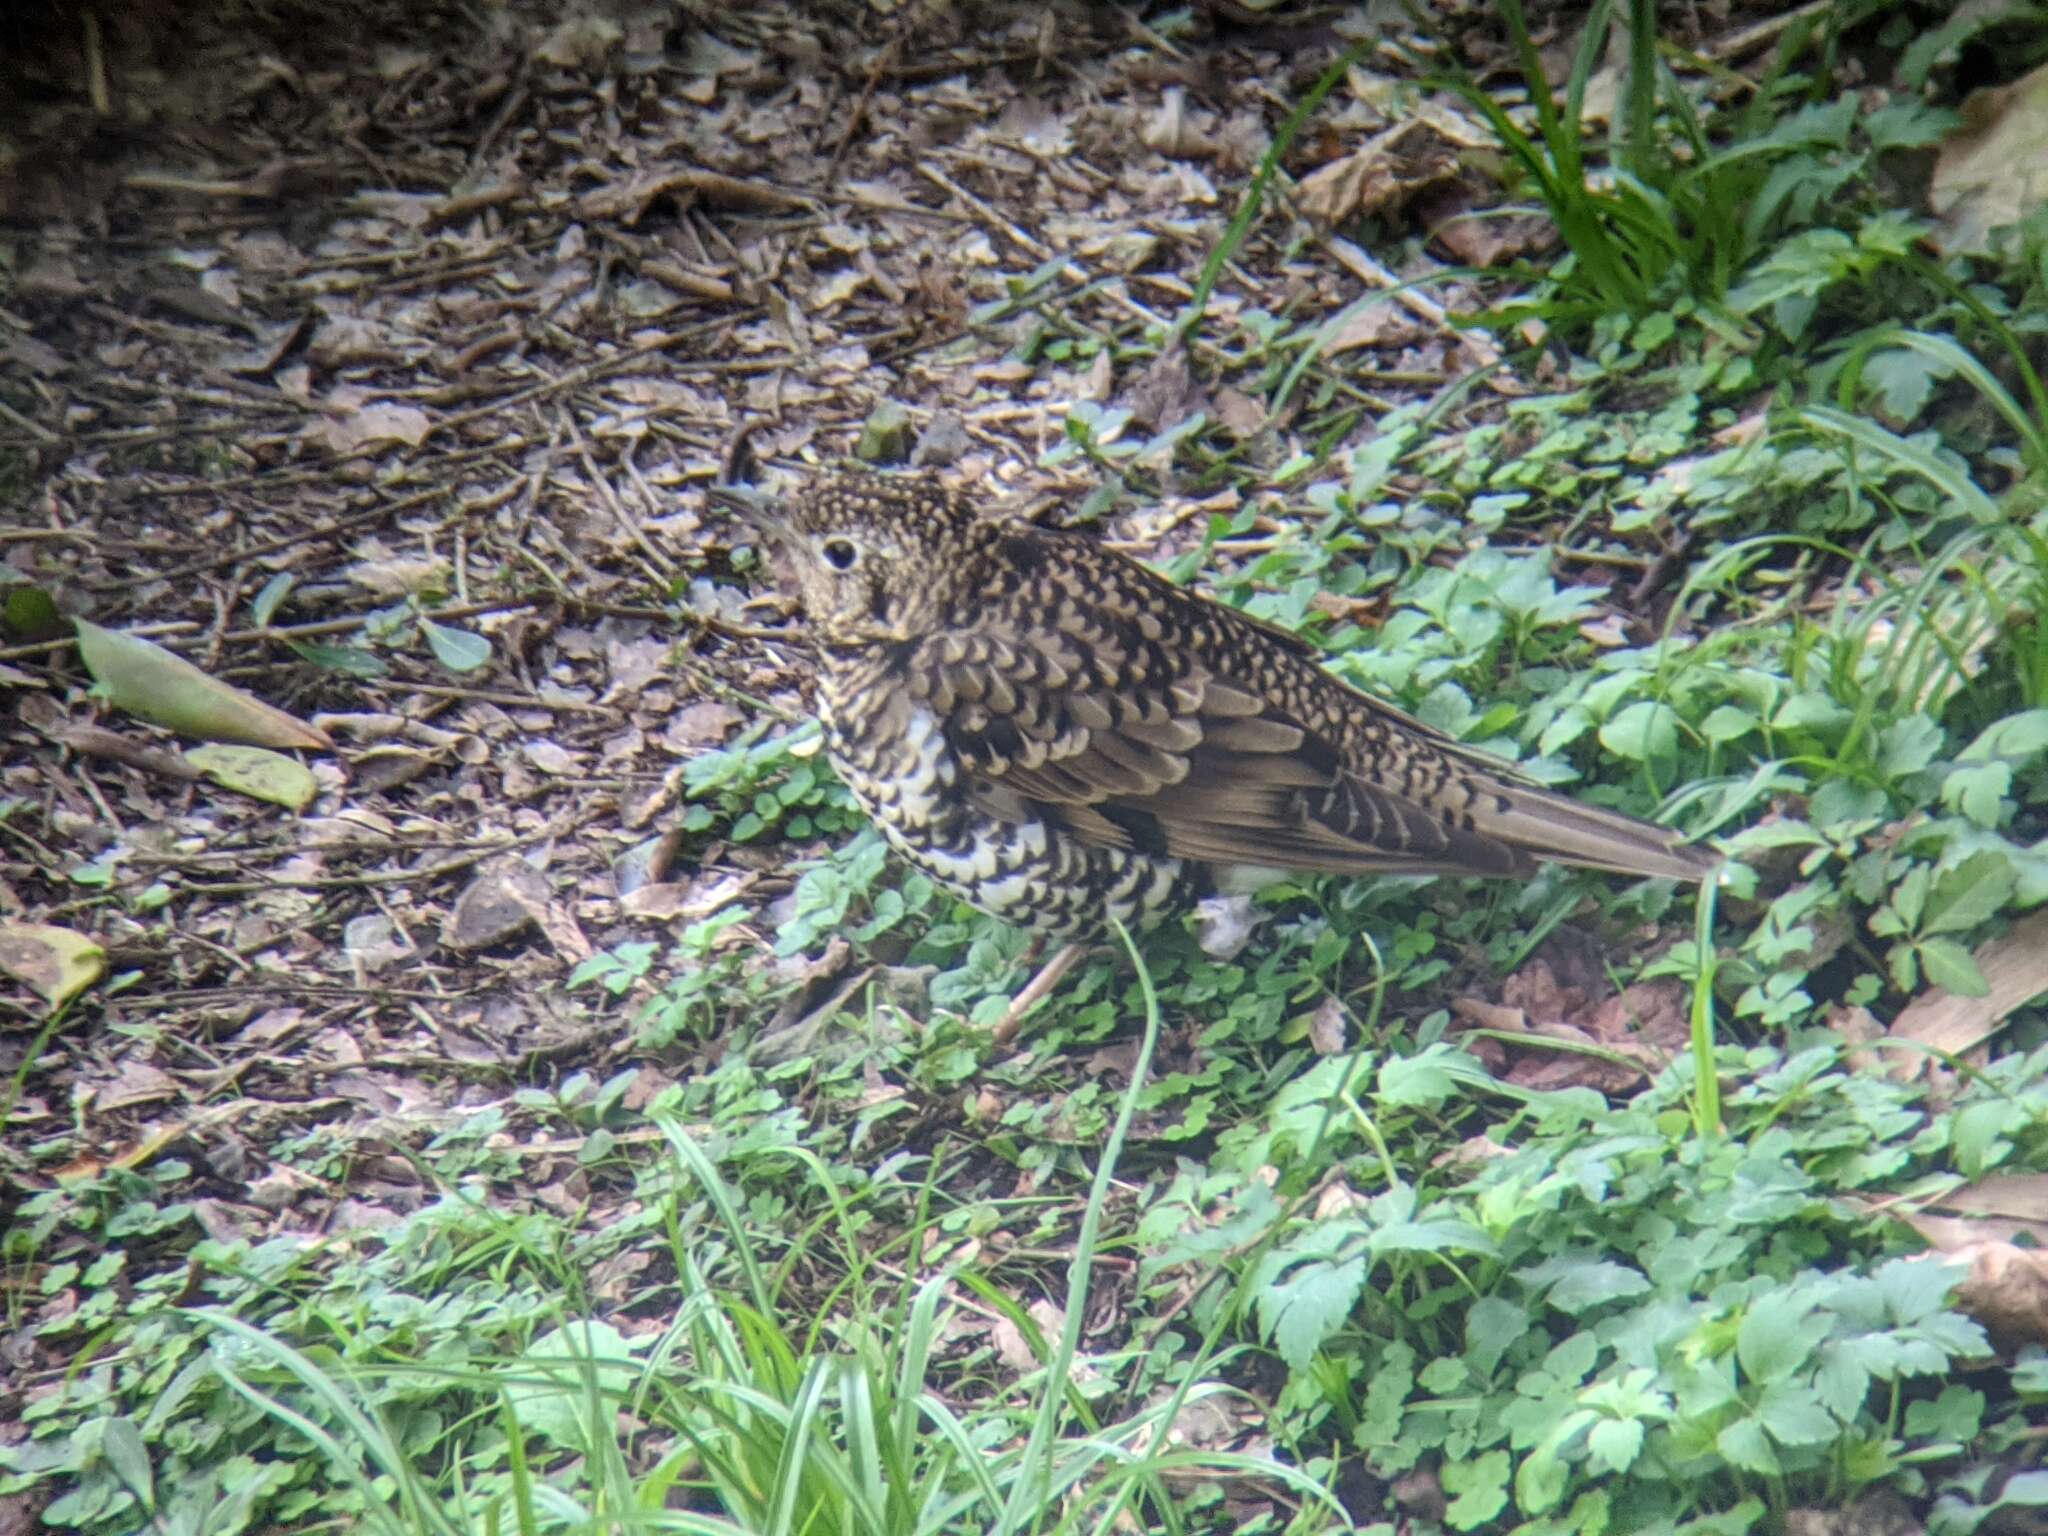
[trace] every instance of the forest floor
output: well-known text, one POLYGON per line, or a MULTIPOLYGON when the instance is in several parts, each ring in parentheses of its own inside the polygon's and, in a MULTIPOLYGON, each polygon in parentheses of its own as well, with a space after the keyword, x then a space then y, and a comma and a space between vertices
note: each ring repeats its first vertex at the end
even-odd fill
MULTIPOLYGON (((1025 1372, 1058 1332, 1094 1155, 1141 1058, 1127 960, 1104 952, 1010 1042, 988 1036, 1037 956, 894 872, 815 755, 801 624, 750 540, 703 492, 735 472, 780 485, 848 458, 928 466, 1027 516, 1098 520, 1118 546, 1326 638, 1366 682, 1484 740, 1493 684, 1548 686, 1547 624, 1592 668, 1679 637, 1706 551, 1644 495, 1621 513, 1500 477, 1451 489, 1443 464, 1367 465, 1379 422, 1420 417, 1435 451, 1541 459, 1559 420, 1517 411, 1584 385, 1564 355, 1453 322, 1501 296, 1487 272, 1556 251, 1549 218, 1504 200, 1491 128, 1452 94, 1419 91, 1412 47, 1352 44, 1338 8, 927 6, 440 5, 223 2, 89 20, 62 6, 20 22, 24 69, 0 164, 0 560, 66 616, 148 638, 326 734, 302 814, 199 777, 143 725, 97 704, 68 634, 0 635, 0 918, 89 934, 106 970, 53 1030, 35 986, 0 977, 12 1246, 0 1445, 37 1439, 87 1365, 113 1401, 156 1340, 124 1312, 138 1284, 256 1272, 279 1243, 317 1269, 466 1192, 505 1218, 536 1212, 583 1236, 634 1231, 654 1202, 631 1164, 669 1155, 664 1105, 715 1146, 760 1232, 816 1212, 774 1181, 793 1148, 947 1196, 951 1263, 985 1266, 1013 1308, 962 1291, 943 1348, 957 1381, 1025 1372), (1463 505, 1472 531, 1401 540, 1428 613, 1428 579, 1477 554, 1543 557, 1542 590, 1496 575, 1514 635, 1469 699, 1402 628, 1373 539, 1299 541, 1333 507, 1298 494, 1333 469, 1349 504, 1463 505), (86 1186, 104 1192, 93 1223, 50 1204, 86 1186)), ((1206 933, 1165 940, 1155 1085, 1129 1126, 1151 1183, 1124 1187, 1079 1335, 1088 1348, 1173 1351, 1180 1312, 1206 1320, 1205 1275, 1147 1269, 1148 1210, 1307 1068, 1394 1032, 1427 1054, 1456 1038, 1517 1094, 1629 1094, 1692 1048, 1694 981, 1672 957, 1694 920, 1667 889, 1613 908, 1568 885, 1511 938, 1378 893, 1338 918, 1373 922, 1406 991, 1293 915, 1259 937, 1206 933), (1217 1063, 1249 1041, 1257 1071, 1217 1063)), ((1793 938, 1819 1027, 1859 1045, 1928 988, 1846 918, 1793 938)), ((1362 1446, 1373 1405, 1308 1413, 1281 1323, 1282 1356, 1232 1368, 1233 1409, 1176 1435, 1292 1465, 1332 1411, 1362 1446)), ((1675 497, 1703 457, 1755 433, 1770 391, 1726 373, 1724 417, 1631 422, 1612 456, 1675 497)), ((682 1265, 622 1240, 582 1266, 577 1309, 644 1335, 674 1312, 682 1265)), ((1357 1518, 1442 1519, 1445 1489, 1403 1480, 1396 1454, 1318 1474, 1357 1518)), ((1738 71, 1768 56, 1797 16, 1694 7, 1676 45, 1738 71)), ((846 1273, 796 1246, 777 1258, 795 1316, 842 1307, 846 1273)), ((1645 813, 1674 785, 1647 692, 1640 750, 1610 782, 1645 813)), ((85 1452, 63 1477, 0 1495, 0 1536, 92 1484, 85 1452)), ((1218 1519, 1289 1519, 1298 1501, 1255 1476, 1217 1484, 1218 1519)), ((1756 925, 1807 845, 1792 836, 1730 900, 1756 925)), ((2042 898, 2018 862, 1993 899, 1957 892, 1979 923, 2042 898)), ((1790 816, 1768 784, 1704 831, 1790 816)), ((1880 590, 1836 565, 1806 614, 1880 590)), ((1908 932, 1930 979, 1964 923, 1908 932)), ((1480 1123, 1446 1112, 1438 1151, 1471 1157, 1480 1123)), ((1325 1341, 1359 1292, 1341 1283, 1309 1329, 1325 1341)), ((1216 1215, 1211 1257, 1243 1258, 1250 1241, 1216 1215)), ((1476 68, 1511 62, 1481 28, 1462 40, 1476 68)), ((119 1522, 113 1484, 66 1523, 119 1522)), ((869 1252, 908 1263, 899 1212, 869 1252)), ((1319 1175, 1319 1215, 1361 1198, 1319 1175)), ((1539 33, 1561 75, 1577 34, 1539 33)))

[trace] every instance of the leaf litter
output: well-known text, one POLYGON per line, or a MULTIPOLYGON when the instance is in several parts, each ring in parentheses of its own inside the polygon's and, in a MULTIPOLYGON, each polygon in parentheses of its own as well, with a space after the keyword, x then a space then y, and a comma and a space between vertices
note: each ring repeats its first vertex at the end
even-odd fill
MULTIPOLYGON (((247 1175, 208 1207, 222 1237, 385 1223, 421 1197, 401 1159, 310 1188, 263 1148, 314 1125, 416 1145, 458 1114, 474 1088, 635 1061, 633 1043, 563 994, 568 972, 596 951, 789 893, 815 838, 766 859, 719 843, 634 889, 614 874, 675 814, 681 771, 759 718, 804 713, 802 648, 739 595, 738 536, 702 499, 745 421, 756 457, 784 464, 833 459, 891 412, 912 452, 1019 496, 1084 496, 1094 472, 1045 462, 1073 401, 1120 402, 1161 429, 1207 411, 1271 465, 1299 450, 1287 412, 1169 350, 1146 368, 1019 359, 990 325, 1040 273, 1062 324, 1112 336, 1173 321, 1232 212, 1223 193, 1265 154, 1281 111, 1334 56, 1255 21, 1210 42, 1223 68, 1201 68, 1108 10, 1050 32, 1040 6, 991 7, 970 31, 942 12, 878 38, 792 6, 748 7, 674 39, 665 10, 571 18, 524 0, 479 34, 457 7, 355 3, 285 36, 224 11, 171 38, 133 28, 111 60, 122 137, 80 115, 59 45, 51 100, 8 126, 1 152, 86 138, 90 155, 0 154, 0 215, 28 230, 0 325, 0 456, 27 465, 30 514, 0 544, 11 579, 56 597, 65 615, 198 668, 213 706, 298 724, 313 791, 304 817, 179 772, 169 742, 94 711, 63 639, 0 646, 0 679, 42 702, 0 722, 0 793, 37 808, 31 838, 7 845, 0 927, 19 950, 0 1011, 74 998, 89 1020, 46 1041, 9 1126, 51 1134, 63 1104, 79 1107, 62 1174, 142 1163, 179 1144, 232 1149, 247 1175), (107 953, 129 974, 121 992, 95 997, 107 953)), ((1545 231, 1499 225, 1483 249, 1454 153, 1485 139, 1455 106, 1433 101, 1408 130, 1382 78, 1357 71, 1331 122, 1355 131, 1293 166, 1308 220, 1427 214, 1449 260, 1491 263, 1543 245, 1545 231)), ((1443 308, 1479 308, 1476 289, 1363 303, 1405 280, 1325 229, 1316 261, 1298 261, 1285 219, 1246 242, 1208 304, 1224 323, 1259 308, 1328 327, 1328 351, 1373 350, 1389 375, 1454 375, 1491 349, 1447 326, 1443 308)), ((1536 965, 1467 1019, 1569 1047, 1516 1054, 1519 1081, 1627 1089, 1679 1047, 1682 1008, 1656 986, 1602 999, 1536 965)), ((744 931, 755 964, 789 971, 781 1028, 806 1040, 867 978, 838 948, 790 965, 744 931)), ((1181 551, 1223 492, 1175 484, 1165 464, 1166 502, 1111 529, 1151 552, 1181 551)), ((1326 999, 1306 1023, 1316 1052, 1346 1049, 1346 1017, 1326 999)), ((532 1159, 529 1193, 566 1190, 576 1148, 532 1159)), ((680 1047, 639 1068, 648 1081, 693 1065, 680 1047)), ((578 1188, 594 1223, 618 1192, 578 1188)))
MULTIPOLYGON (((6 158, 0 213, 32 224, 0 329, 0 453, 23 458, 36 489, 31 518, 0 549, 14 576, 137 655, 157 654, 203 708, 170 713, 146 674, 126 701, 154 717, 304 751, 312 802, 264 776, 264 801, 173 769, 169 740, 95 704, 62 637, 0 647, 47 707, 7 721, 0 792, 37 808, 34 841, 10 848, 0 919, 33 923, 63 912, 67 943, 116 955, 124 986, 103 996, 40 959, 5 1004, 37 1017, 56 988, 90 1021, 48 1041, 17 1107, 83 1102, 71 1160, 105 1167, 144 1148, 243 1141, 248 1198, 217 1208, 225 1230, 261 1237, 273 1222, 264 1141, 306 1129, 422 1140, 479 1087, 634 1060, 633 1042, 564 987, 577 963, 623 942, 668 943, 675 925, 787 900, 799 861, 827 845, 651 847, 649 881, 629 855, 677 818, 683 769, 761 720, 803 717, 805 660, 772 601, 748 605, 735 556, 747 540, 702 500, 745 420, 759 460, 830 460, 862 435, 1018 495, 1081 497, 1092 475, 1039 463, 1074 399, 1130 400, 1163 429, 1210 410, 1274 463, 1296 446, 1245 387, 1205 394, 1180 353, 1145 368, 1018 359, 988 324, 1037 268, 1061 322, 1116 336, 1172 320, 1232 210, 1221 192, 1264 154, 1283 102, 1327 64, 1251 27, 1213 78, 1131 38, 1111 12, 1053 36, 1037 6, 999 7, 972 30, 945 16, 879 41, 794 7, 750 8, 672 38, 664 12, 576 19, 528 2, 477 34, 457 7, 349 5, 288 36, 230 8, 176 37, 123 36, 109 62, 115 111, 151 128, 47 176, 34 156, 6 158)), ((1212 312, 1281 306, 1334 316, 1362 292, 1344 266, 1290 264, 1283 234, 1248 244, 1212 312)), ((776 1038, 804 1041, 878 982, 829 945, 784 978, 776 1038)), ((415 1200, 411 1180, 293 1192, 293 1223, 356 1222, 379 1200, 415 1200)), ((54 145, 77 125, 54 60, 55 106, 8 131, 54 145)), ((717 941, 773 967, 772 936, 743 925, 717 941)), ((215 753, 210 773, 253 771, 215 753)))

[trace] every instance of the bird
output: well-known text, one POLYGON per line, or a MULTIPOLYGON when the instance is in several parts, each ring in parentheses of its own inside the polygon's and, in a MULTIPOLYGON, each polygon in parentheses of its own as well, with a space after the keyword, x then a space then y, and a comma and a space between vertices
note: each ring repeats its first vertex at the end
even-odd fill
POLYGON ((842 471, 817 475, 786 499, 721 484, 711 494, 788 555, 817 657, 816 700, 829 761, 856 801, 903 859, 970 905, 1036 933, 1077 942, 1119 923, 1140 929, 1222 892, 1242 892, 1293 875, 1433 874, 1528 878, 1543 860, 1628 876, 1704 881, 1721 860, 1669 828, 1537 787, 1504 761, 1465 745, 1326 671, 1312 642, 1170 580, 1091 535, 984 511, 978 497, 927 472, 842 471))

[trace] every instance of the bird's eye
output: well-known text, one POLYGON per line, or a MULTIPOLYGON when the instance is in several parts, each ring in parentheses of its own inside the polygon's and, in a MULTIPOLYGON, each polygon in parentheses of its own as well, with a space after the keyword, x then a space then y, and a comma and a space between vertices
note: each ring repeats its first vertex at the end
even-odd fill
POLYGON ((842 538, 826 540, 822 549, 823 557, 835 570, 844 571, 851 569, 858 559, 858 550, 852 542, 842 538))

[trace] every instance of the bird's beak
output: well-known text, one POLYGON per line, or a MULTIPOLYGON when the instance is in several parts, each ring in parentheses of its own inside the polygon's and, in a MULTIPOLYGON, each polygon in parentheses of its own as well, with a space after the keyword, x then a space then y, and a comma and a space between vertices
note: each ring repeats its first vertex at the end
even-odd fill
POLYGON ((706 495, 713 502, 737 514, 743 521, 780 543, 787 544, 794 539, 794 531, 788 519, 785 505, 780 499, 749 487, 714 483, 706 489, 706 495))

